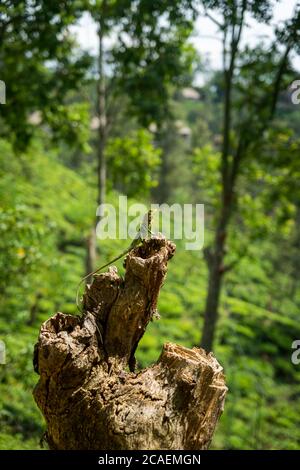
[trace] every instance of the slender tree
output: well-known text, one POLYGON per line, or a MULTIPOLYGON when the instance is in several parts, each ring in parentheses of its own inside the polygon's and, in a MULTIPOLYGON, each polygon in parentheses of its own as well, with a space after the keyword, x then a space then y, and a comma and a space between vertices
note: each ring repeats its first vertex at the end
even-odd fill
MULTIPOLYGON (((191 64, 191 47, 187 45, 187 40, 192 30, 192 15, 187 19, 184 6, 190 6, 190 0, 181 0, 161 2, 151 2, 144 0, 121 0, 117 2, 113 0, 100 0, 96 2, 88 2, 84 3, 96 23, 98 32, 97 85, 97 93, 96 112, 98 123, 96 146, 97 166, 97 203, 99 207, 105 202, 107 183, 107 159, 106 150, 116 116, 120 109, 118 103, 122 94, 126 93, 128 97, 128 113, 136 118, 143 127, 147 127, 152 122, 161 122, 169 111, 170 84, 180 82, 187 72, 187 64, 191 64), (106 46, 108 37, 110 40, 111 46, 106 46)), ((93 228, 88 240, 88 250, 86 266, 87 273, 92 271, 96 254, 95 228, 93 228)))
POLYGON ((299 7, 295 12, 294 16, 280 29, 276 29, 276 41, 265 55, 261 49, 252 51, 247 47, 245 51, 241 46, 241 41, 243 30, 246 26, 247 17, 251 16, 259 21, 267 22, 271 19, 272 6, 270 1, 220 1, 211 0, 203 2, 205 12, 219 28, 223 41, 223 120, 221 162, 220 166, 222 191, 213 246, 206 250, 209 272, 208 289, 204 317, 204 323, 201 342, 201 346, 211 351, 217 322, 220 297, 224 275, 233 265, 225 265, 226 242, 229 224, 236 207, 237 193, 237 181, 247 158, 255 158, 259 151, 262 136, 268 130, 275 115, 278 98, 283 85, 284 78, 289 69, 289 58, 292 50, 299 48, 299 36, 300 16, 299 7), (213 18, 216 12, 221 20, 213 18))

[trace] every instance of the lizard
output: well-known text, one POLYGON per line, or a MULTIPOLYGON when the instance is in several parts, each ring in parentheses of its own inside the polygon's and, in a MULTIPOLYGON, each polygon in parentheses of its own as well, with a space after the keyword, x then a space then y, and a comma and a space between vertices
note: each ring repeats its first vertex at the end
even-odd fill
POLYGON ((136 235, 127 249, 126 249, 120 254, 111 260, 94 271, 88 274, 82 278, 77 286, 76 299, 76 303, 78 310, 82 313, 79 307, 79 290, 83 282, 91 276, 96 274, 105 268, 109 266, 125 256, 133 249, 142 243, 142 241, 146 238, 148 234, 152 235, 151 228, 152 221, 153 215, 153 210, 150 209, 144 216, 142 222, 138 231, 136 235))

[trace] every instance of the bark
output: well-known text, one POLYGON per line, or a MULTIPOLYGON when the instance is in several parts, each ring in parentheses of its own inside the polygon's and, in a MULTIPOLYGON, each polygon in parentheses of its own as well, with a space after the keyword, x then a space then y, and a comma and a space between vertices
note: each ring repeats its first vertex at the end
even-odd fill
POLYGON ((218 227, 217 227, 213 251, 210 256, 209 265, 209 274, 208 289, 204 314, 204 322, 201 343, 201 347, 209 352, 212 348, 218 317, 218 310, 222 285, 222 281, 225 270, 224 263, 225 249, 225 245, 227 233, 227 228, 230 218, 232 202, 229 199, 222 211, 218 227))
POLYGON ((156 237, 144 242, 141 246, 131 251, 125 261, 126 274, 123 280, 118 274, 116 268, 110 267, 108 272, 95 276, 91 286, 87 286, 83 301, 84 310, 82 317, 58 313, 42 324, 34 358, 35 370, 39 373, 40 379, 34 391, 34 397, 46 420, 47 426, 46 436, 50 449, 95 449, 99 450, 144 449, 205 449, 209 447, 215 427, 223 408, 227 388, 221 367, 213 355, 198 348, 188 349, 172 343, 165 344, 157 364, 136 372, 134 356, 137 346, 156 310, 159 292, 167 273, 167 262, 174 255, 175 245, 162 237, 156 237))
POLYGON ((98 34, 99 40, 98 70, 99 76, 97 87, 97 97, 98 101, 97 105, 99 122, 98 135, 97 160, 98 164, 98 205, 105 203, 106 187, 106 165, 105 150, 107 135, 107 127, 106 104, 106 88, 104 72, 104 51, 103 47, 104 31, 104 17, 102 16, 100 21, 98 34))
POLYGON ((176 138, 177 131, 176 127, 172 121, 168 121, 164 127, 159 126, 158 131, 157 129, 155 140, 156 144, 161 150, 161 163, 159 168, 159 172, 158 185, 152 189, 152 194, 153 198, 157 203, 162 204, 168 202, 171 194, 170 175, 172 171, 172 167, 175 163, 172 163, 172 151, 176 148, 177 142, 177 136, 176 138))
MULTIPOLYGON (((104 11, 107 2, 103 2, 103 9, 99 25, 98 37, 99 41, 98 66, 98 70, 99 76, 97 84, 97 105, 96 105, 99 122, 96 154, 97 158, 97 205, 103 207, 106 197, 106 180, 107 174, 105 150, 106 146, 108 129, 107 128, 106 101, 106 84, 104 72, 104 51, 103 42, 105 30, 104 11)), ((99 221, 96 217, 95 225, 92 229, 87 241, 86 262, 86 275, 93 272, 95 268, 95 263, 97 251, 96 234, 96 228, 99 221)), ((102 218, 102 210, 98 215, 102 218)), ((91 279, 89 276, 88 280, 90 283, 91 279)))
MULTIPOLYGON (((211 251, 208 265, 209 267, 209 274, 208 289, 204 314, 204 322, 201 343, 201 347, 208 351, 212 349, 218 317, 219 304, 222 286, 222 280, 227 267, 224 266, 225 248, 225 243, 227 235, 228 227, 233 209, 235 187, 239 172, 240 166, 249 145, 251 141, 247 139, 247 132, 241 133, 236 151, 232 163, 228 167, 229 144, 229 140, 232 105, 231 101, 233 70, 234 70, 234 60, 231 60, 231 64, 228 72, 225 71, 225 96, 224 117, 223 138, 222 161, 222 196, 219 222, 216 233, 213 250, 211 251)), ((278 71, 275 77, 269 115, 267 119, 263 124, 261 130, 261 136, 264 133, 274 116, 278 99, 280 89, 280 85, 287 61, 291 46, 287 46, 279 65, 278 71)), ((232 57, 236 55, 236 51, 232 51, 232 57)))
POLYGON ((36 321, 39 308, 39 304, 42 298, 42 293, 40 292, 38 292, 33 303, 30 308, 29 314, 29 318, 27 322, 27 325, 31 326, 35 324, 36 321))
MULTIPOLYGON (((95 263, 96 257, 96 232, 94 228, 93 228, 90 233, 87 239, 86 263, 86 267, 85 269, 86 275, 93 272, 94 270, 95 263)), ((91 282, 92 280, 92 274, 91 276, 87 278, 87 282, 91 282)))
POLYGON ((170 168, 169 155, 167 150, 163 149, 161 156, 161 160, 159 178, 157 187, 153 188, 152 193, 155 201, 159 204, 165 203, 169 200, 170 196, 170 187, 168 179, 168 176, 170 172, 170 168))
POLYGON ((235 64, 247 9, 247 1, 242 1, 240 20, 232 26, 232 38, 229 50, 230 57, 228 70, 226 66, 227 53, 226 48, 227 33, 224 28, 223 51, 224 88, 223 137, 221 174, 222 178, 222 196, 219 222, 216 232, 213 249, 205 252, 209 267, 209 275, 208 290, 204 315, 204 323, 201 342, 201 346, 207 350, 212 350, 214 337, 218 316, 218 309, 222 286, 223 275, 229 268, 224 266, 225 244, 229 223, 233 209, 234 195, 236 183, 239 174, 241 162, 244 158, 251 143, 258 142, 265 133, 275 115, 277 105, 283 77, 287 69, 289 56, 293 47, 293 29, 291 32, 277 69, 274 79, 271 97, 269 93, 263 97, 257 108, 257 117, 254 112, 254 120, 260 119, 261 123, 256 138, 250 137, 249 128, 251 129, 252 117, 249 123, 245 122, 241 129, 237 148, 234 153, 230 145, 230 134, 233 129, 231 116, 233 109, 232 98, 235 64), (270 100, 270 105, 266 119, 259 113, 270 100), (233 153, 233 161, 229 162, 229 155, 233 153), (236 27, 238 32, 235 36, 236 27))
POLYGON ((223 139, 221 161, 222 193, 220 215, 215 237, 213 250, 211 252, 209 267, 209 272, 208 289, 204 314, 204 323, 202 332, 201 345, 205 350, 209 351, 213 348, 213 343, 218 317, 219 304, 222 286, 222 280, 225 270, 224 266, 225 244, 228 224, 231 216, 233 201, 234 188, 238 172, 238 168, 242 154, 241 148, 238 149, 233 164, 229 164, 229 156, 231 151, 230 140, 230 133, 232 129, 232 103, 233 81, 237 54, 244 22, 244 16, 247 4, 243 1, 241 15, 239 21, 232 25, 232 29, 230 49, 230 57, 228 70, 226 66, 226 38, 229 31, 224 30, 223 51, 224 79, 224 92, 223 133, 223 139), (238 32, 235 36, 236 27, 238 32))

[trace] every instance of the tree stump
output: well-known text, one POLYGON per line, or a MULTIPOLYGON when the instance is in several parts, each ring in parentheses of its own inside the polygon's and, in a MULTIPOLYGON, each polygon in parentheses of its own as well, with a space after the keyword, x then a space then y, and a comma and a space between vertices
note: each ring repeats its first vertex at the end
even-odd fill
POLYGON ((92 285, 87 286, 83 299, 83 313, 81 317, 58 313, 42 324, 34 356, 35 369, 41 377, 34 391, 34 397, 45 418, 47 425, 46 438, 50 449, 114 450, 129 449, 166 449, 195 450, 208 448, 225 400, 226 388, 222 368, 212 354, 198 348, 189 349, 172 343, 165 344, 157 364, 140 371, 135 371, 135 351, 148 323, 155 314, 159 292, 167 272, 167 263, 175 251, 175 245, 163 237, 157 237, 147 240, 128 254, 125 261, 126 274, 123 280, 114 267, 109 268, 108 272, 95 276, 92 285))

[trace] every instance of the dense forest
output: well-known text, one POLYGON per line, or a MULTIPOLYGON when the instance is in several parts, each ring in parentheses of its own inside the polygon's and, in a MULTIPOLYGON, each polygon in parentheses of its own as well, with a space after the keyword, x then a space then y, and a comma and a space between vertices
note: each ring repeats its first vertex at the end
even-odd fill
MULTIPOLYGON (((128 196, 128 203, 205 204, 205 241, 203 250, 186 251, 185 240, 176 240, 177 252, 168 269, 168 276, 159 298, 159 317, 151 322, 136 354, 139 369, 156 361, 165 342, 172 341, 187 347, 201 346, 215 354, 225 371, 228 392, 224 411, 214 437, 212 449, 298 449, 300 445, 300 365, 291 360, 293 342, 300 339, 300 291, 298 277, 300 262, 300 105, 293 97, 297 90, 290 87, 300 76, 296 66, 300 50, 300 7, 296 5, 291 17, 275 25, 271 38, 259 40, 254 46, 243 37, 254 21, 267 26, 272 20, 273 1, 175 0, 149 2, 145 0, 50 1, 4 0, 0 6, 0 80, 6 84, 6 103, 0 105, 0 339, 5 346, 6 358, 0 366, 0 449, 38 449, 46 425, 32 397, 37 378, 32 365, 33 350, 41 323, 57 311, 76 315, 75 290, 82 277, 119 254, 131 242, 127 240, 98 240, 95 233, 97 205, 107 202, 117 208, 120 194, 128 196), (195 40, 206 41, 195 28, 203 17, 212 21, 222 44, 222 69, 213 68, 194 48, 195 40), (84 14, 97 26, 96 55, 80 46, 74 29, 84 14)), ((123 273, 123 259, 115 263, 123 273)))

